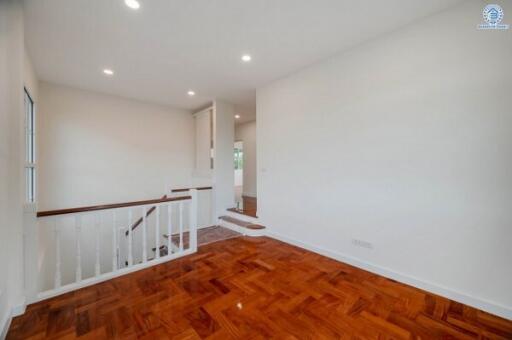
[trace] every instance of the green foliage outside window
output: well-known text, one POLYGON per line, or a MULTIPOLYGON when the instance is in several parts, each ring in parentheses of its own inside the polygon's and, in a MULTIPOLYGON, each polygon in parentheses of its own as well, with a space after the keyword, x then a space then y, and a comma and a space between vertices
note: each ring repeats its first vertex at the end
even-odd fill
POLYGON ((235 170, 238 170, 243 169, 243 150, 241 149, 235 148, 234 151, 234 166, 235 170))

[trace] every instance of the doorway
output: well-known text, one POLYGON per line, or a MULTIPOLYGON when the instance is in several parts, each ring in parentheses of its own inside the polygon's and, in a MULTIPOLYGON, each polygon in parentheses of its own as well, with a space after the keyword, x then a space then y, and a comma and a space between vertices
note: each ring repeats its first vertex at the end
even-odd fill
POLYGON ((243 197, 242 199, 243 191, 243 172, 244 160, 243 145, 243 141, 236 141, 234 144, 234 187, 236 208, 242 210, 243 208, 243 197))

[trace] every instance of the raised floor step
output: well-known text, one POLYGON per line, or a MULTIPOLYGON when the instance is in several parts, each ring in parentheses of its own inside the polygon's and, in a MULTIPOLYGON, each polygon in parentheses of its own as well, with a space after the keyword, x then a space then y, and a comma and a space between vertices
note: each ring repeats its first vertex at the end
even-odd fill
POLYGON ((266 228, 265 226, 258 224, 253 221, 245 221, 232 216, 226 215, 219 217, 221 227, 222 226, 240 233, 247 236, 262 236, 265 234, 266 228))
POLYGON ((228 222, 248 229, 257 230, 265 229, 265 226, 264 226, 250 222, 245 221, 229 216, 221 216, 220 219, 228 222))
POLYGON ((243 221, 248 222, 252 224, 260 224, 260 220, 256 217, 253 217, 248 215, 237 213, 239 212, 232 211, 229 209, 227 209, 224 215, 225 216, 226 216, 237 219, 243 221))
POLYGON ((254 210, 245 210, 234 208, 228 208, 227 211, 242 215, 251 217, 256 218, 257 218, 256 213, 254 210))

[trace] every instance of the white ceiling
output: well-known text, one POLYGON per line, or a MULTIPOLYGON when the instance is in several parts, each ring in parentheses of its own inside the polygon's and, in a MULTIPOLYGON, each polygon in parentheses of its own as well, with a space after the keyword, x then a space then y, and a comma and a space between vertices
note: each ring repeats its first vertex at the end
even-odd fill
POLYGON ((25 5, 26 15, 25 19, 27 47, 38 76, 43 80, 131 98, 189 109, 196 109, 208 104, 213 98, 221 98, 235 104, 244 122, 255 118, 255 89, 272 81, 357 44, 454 5, 462 0, 200 0, 140 0, 141 8, 137 12, 125 6, 123 0, 26 0, 25 5), (240 58, 243 53, 250 53, 254 60, 248 64, 241 63, 240 58), (102 75, 102 68, 111 67, 116 73, 110 78, 102 75), (192 98, 185 93, 191 88, 198 94, 192 98))

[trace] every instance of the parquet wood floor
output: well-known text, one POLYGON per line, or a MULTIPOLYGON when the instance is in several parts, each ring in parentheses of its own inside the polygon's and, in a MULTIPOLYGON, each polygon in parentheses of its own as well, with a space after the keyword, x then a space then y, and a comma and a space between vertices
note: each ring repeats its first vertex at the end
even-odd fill
POLYGON ((266 339, 270 338, 291 339, 326 339, 331 338, 354 339, 512 339, 512 322, 426 292, 266 237, 256 238, 239 237, 202 246, 196 254, 73 292, 29 306, 25 314, 14 319, 7 339, 77 338, 90 339, 118 338, 167 339, 266 339))

